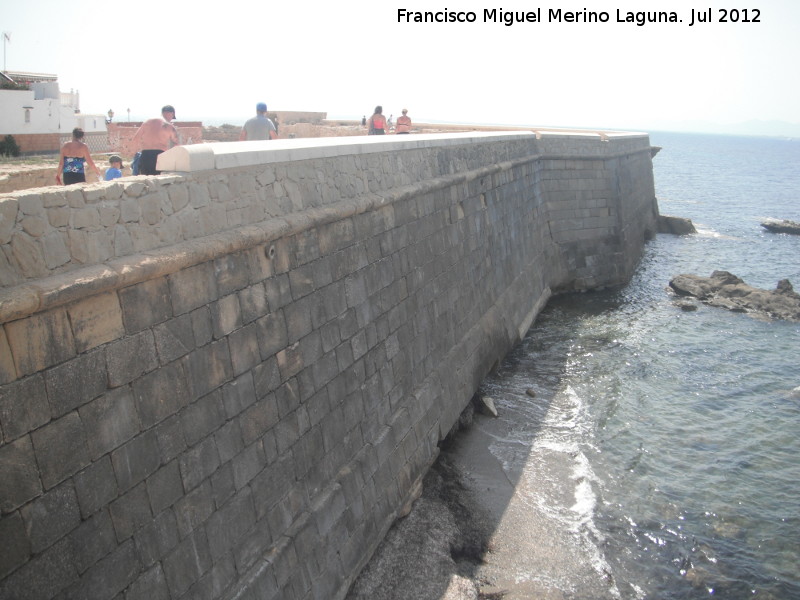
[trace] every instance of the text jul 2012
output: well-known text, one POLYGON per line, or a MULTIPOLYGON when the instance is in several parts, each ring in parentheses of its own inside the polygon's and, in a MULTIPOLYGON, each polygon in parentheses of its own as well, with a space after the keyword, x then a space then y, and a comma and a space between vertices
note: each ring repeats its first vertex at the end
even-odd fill
MULTIPOLYGON (((481 12, 449 10, 448 8, 438 11, 417 11, 404 8, 397 9, 397 23, 497 23, 509 26, 518 23, 564 23, 568 24, 591 23, 616 23, 633 24, 640 27, 648 24, 665 23, 683 23, 684 21, 676 11, 624 11, 617 9, 613 15, 606 11, 592 11, 588 10, 572 11, 551 8, 544 11, 541 6, 529 11, 519 11, 505 10, 501 8, 485 9, 481 12)), ((718 9, 717 23, 759 23, 761 14, 760 9, 718 9)), ((715 22, 714 15, 711 8, 701 10, 692 8, 686 19, 689 25, 715 22)))

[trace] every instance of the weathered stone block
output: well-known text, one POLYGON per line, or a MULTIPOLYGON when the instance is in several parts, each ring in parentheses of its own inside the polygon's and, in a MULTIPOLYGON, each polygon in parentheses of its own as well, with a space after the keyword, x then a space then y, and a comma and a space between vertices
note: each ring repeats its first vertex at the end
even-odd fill
POLYGON ((118 340, 108 345, 105 350, 108 373, 109 387, 117 387, 127 384, 143 374, 153 370, 158 366, 158 362, 153 335, 151 331, 147 330, 138 334, 118 340))
POLYGON ((249 373, 244 373, 235 380, 224 386, 223 391, 223 401, 227 418, 231 419, 253 404, 257 399, 253 382, 253 376, 249 373))
POLYGON ((152 517, 145 484, 142 482, 109 505, 110 513, 115 529, 117 539, 120 543, 131 537, 137 531, 149 523, 152 517))
POLYGON ((255 510, 253 504, 253 499, 250 488, 245 488, 224 506, 210 517, 206 527, 212 557, 215 561, 231 550, 234 546, 252 527, 256 521, 255 510))
POLYGON ((52 270, 64 265, 70 261, 72 257, 65 241, 65 237, 61 232, 53 231, 48 233, 41 238, 43 255, 45 263, 48 269, 52 270))
POLYGON ((211 568, 212 560, 207 539, 203 530, 198 530, 181 542, 179 546, 163 559, 162 564, 172 598, 177 598, 181 596, 211 568))
POLYGON ((119 298, 122 309, 126 332, 130 334, 137 333, 156 324, 164 322, 172 316, 172 309, 169 294, 169 286, 166 278, 158 278, 122 289, 119 293, 119 298))
POLYGON ((182 453, 186 447, 186 443, 183 437, 183 432, 179 418, 177 415, 167 419, 156 426, 155 430, 159 448, 161 455, 162 463, 168 462, 182 453))
POLYGON ((44 313, 40 313, 27 318, 7 323, 5 327, 7 336, 19 375, 27 375, 44 369, 52 365, 57 364, 75 356, 75 343, 67 314, 64 309, 56 309, 44 313))
POLYGON ((287 327, 283 311, 278 311, 266 315, 257 321, 258 331, 258 337, 262 358, 266 359, 275 354, 280 350, 286 347, 288 343, 288 338, 287 327))
POLYGON ((0 389, 0 423, 5 441, 11 441, 46 423, 50 420, 50 408, 47 402, 44 380, 39 374, 15 382, 0 389))
POLYGON ((153 331, 158 355, 162 365, 167 364, 187 354, 195 348, 195 337, 191 314, 184 314, 179 317, 171 319, 154 327, 153 331))
MULTIPOLYGON (((16 379, 16 369, 13 357, 6 333, 4 328, 0 327, 0 385, 8 383, 16 379)), ((2 277, 0 274, 0 283, 2 283, 2 277)))
POLYGON ((0 537, 4 542, 0 547, 0 578, 4 578, 15 569, 27 562, 31 554, 31 549, 25 526, 19 512, 15 512, 0 519, 0 537))
POLYGON ((189 403, 189 387, 183 365, 179 363, 172 363, 140 378, 134 382, 133 389, 136 400, 136 407, 143 429, 147 429, 176 413, 189 403))
POLYGON ((171 506, 183 496, 182 480, 180 476, 180 470, 177 460, 173 461, 162 467, 147 479, 147 488, 153 514, 159 514, 163 510, 171 506))
POLYGON ((266 465, 266 459, 261 441, 257 440, 233 458, 232 463, 234 481, 237 491, 241 489, 251 481, 266 465))
POLYGON ((53 368, 45 372, 45 379, 47 391, 53 418, 57 418, 101 395, 106 389, 107 382, 105 356, 102 351, 95 351, 78 357, 59 366, 53 368))
POLYGON ((256 324, 251 324, 232 333, 229 337, 233 375, 237 376, 256 367, 261 361, 261 357, 258 339, 258 328, 256 324))
POLYGON ((218 508, 225 504, 236 492, 233 473, 232 463, 228 462, 218 469, 212 476, 210 480, 212 487, 215 505, 218 508))
POLYGON ((244 444, 249 445, 263 435, 279 422, 279 417, 276 400, 273 394, 270 394, 259 400, 242 414, 239 420, 243 438, 244 444))
POLYGON ((271 310, 274 311, 291 303, 292 299, 288 275, 284 273, 267 279, 264 283, 267 297, 271 310))
POLYGON ((88 570, 79 582, 68 588, 63 596, 65 600, 82 600, 86 598, 113 597, 127 587, 135 578, 141 567, 135 549, 133 541, 129 540, 88 570))
POLYGON ((85 518, 106 506, 119 495, 118 489, 111 462, 110 457, 104 456, 81 472, 75 475, 73 479, 82 517, 85 518))
POLYGON ((180 458, 180 464, 181 474, 184 484, 185 490, 192 490, 204 480, 210 476, 219 466, 220 462, 218 452, 215 444, 213 438, 209 437, 183 454, 180 458))
POLYGON ((239 300, 242 316, 242 323, 246 325, 267 314, 269 310, 265 289, 263 283, 258 283, 239 291, 239 300))
POLYGON ((214 338, 219 339, 224 337, 241 326, 241 312, 237 294, 231 294, 222 298, 218 301, 210 305, 212 320, 214 338))
POLYGON ((278 361, 278 367, 281 373, 281 379, 284 381, 298 374, 303 368, 303 354, 301 350, 299 342, 281 350, 277 355, 278 361))
POLYGON ((33 432, 32 438, 42 479, 45 489, 51 488, 89 464, 90 460, 86 440, 85 430, 77 412, 72 412, 33 432))
POLYGON ((127 386, 110 391, 106 394, 81 408, 79 412, 87 434, 87 442, 91 458, 95 460, 117 448, 135 436, 139 431, 139 419, 136 412, 133 394, 127 386))
POLYGON ((214 269, 217 282, 218 291, 221 296, 227 295, 246 287, 250 280, 248 256, 243 253, 227 254, 219 258, 214 261, 214 269))
POLYGON ((9 576, 0 582, 0 597, 18 600, 39 600, 53 597, 65 588, 77 580, 78 575, 73 562, 71 543, 67 539, 63 539, 28 562, 9 576))
POLYGON ((90 518, 84 521, 69 536, 73 549, 75 564, 79 572, 83 573, 104 557, 112 553, 117 545, 115 534, 110 516, 107 511, 100 511, 90 518))
POLYGON ((181 537, 185 537, 205 522, 215 510, 215 502, 212 485, 210 479, 205 481, 178 500, 174 507, 178 531, 181 537))
POLYGON ((189 386, 190 399, 199 398, 232 379, 232 368, 229 349, 227 340, 223 339, 198 349, 188 355, 181 361, 185 368, 189 386))
POLYGON ((31 544, 31 549, 34 554, 39 553, 53 544, 80 524, 80 513, 74 488, 69 482, 52 489, 23 508, 21 512, 31 544))
POLYGON ((174 314, 179 315, 210 303, 217 298, 216 280, 213 263, 207 262, 178 272, 168 276, 174 314))
POLYGON ((157 564, 141 575, 129 586, 125 596, 125 600, 170 600, 169 591, 161 564, 157 564))
POLYGON ((113 452, 111 456, 115 474, 120 491, 124 492, 145 479, 157 470, 160 464, 160 455, 155 430, 150 430, 134 438, 113 452))
POLYGON ((0 244, 6 244, 10 242, 17 219, 17 214, 19 210, 19 201, 12 198, 4 198, 0 203, 0 244))
POLYGON ((189 446, 192 446, 218 429, 225 421, 225 417, 221 390, 218 389, 188 405, 180 414, 181 421, 184 433, 184 438, 189 446))
POLYGON ((214 438, 219 452, 220 460, 223 464, 229 461, 240 452, 244 447, 240 425, 238 420, 231 420, 218 429, 215 433, 214 438))
POLYGON ((166 510, 157 516, 149 523, 137 531, 134 537, 136 547, 143 565, 148 567, 159 561, 178 545, 180 539, 174 514, 171 510, 166 510))

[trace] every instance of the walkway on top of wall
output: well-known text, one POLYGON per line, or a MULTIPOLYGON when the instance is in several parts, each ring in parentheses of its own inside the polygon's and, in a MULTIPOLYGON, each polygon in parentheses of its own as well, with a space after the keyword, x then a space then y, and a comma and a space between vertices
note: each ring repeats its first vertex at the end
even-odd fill
POLYGON ((604 142, 614 137, 647 136, 643 133, 622 132, 556 131, 507 131, 403 135, 283 139, 267 141, 223 142, 177 146, 158 156, 158 170, 177 172, 193 172, 251 166, 255 165, 341 156, 357 154, 362 155, 383 152, 390 148, 394 150, 404 150, 462 144, 474 141, 484 142, 497 140, 559 138, 595 138, 604 142))

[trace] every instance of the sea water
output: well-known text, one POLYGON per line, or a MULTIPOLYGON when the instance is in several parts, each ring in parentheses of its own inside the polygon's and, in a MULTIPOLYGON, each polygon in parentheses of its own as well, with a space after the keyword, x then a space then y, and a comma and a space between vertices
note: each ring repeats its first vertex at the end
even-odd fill
MULTIPOLYGON (((693 312, 683 311, 666 289, 671 277, 684 272, 708 277, 714 270, 728 270, 754 286, 772 289, 786 277, 800 290, 800 236, 769 233, 759 223, 769 217, 800 221, 800 140, 654 132, 650 141, 663 149, 654 159, 655 186, 661 213, 692 219, 699 233, 685 236, 660 235, 648 243, 632 282, 620 289, 553 297, 521 343, 482 385, 482 392, 493 397, 508 431, 492 440, 489 449, 509 473, 524 480, 528 501, 553 522, 550 531, 592 566, 592 572, 606 583, 609 598, 687 599, 706 598, 800 599, 800 323, 770 320, 701 305, 693 312), (551 495, 553 473, 544 468, 558 457, 565 467, 558 483, 569 494, 551 495)), ((562 592, 562 597, 584 598, 579 585, 562 592)))

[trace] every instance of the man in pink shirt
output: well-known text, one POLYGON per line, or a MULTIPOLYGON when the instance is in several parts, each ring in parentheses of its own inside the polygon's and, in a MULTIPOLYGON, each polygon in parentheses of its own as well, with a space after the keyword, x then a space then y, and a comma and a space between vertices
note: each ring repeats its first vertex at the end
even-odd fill
POLYGON ((167 104, 161 111, 162 117, 146 120, 139 128, 133 138, 133 142, 141 151, 141 156, 139 164, 139 174, 152 175, 161 174, 156 168, 157 155, 180 143, 177 130, 171 122, 175 119, 175 110, 173 106, 167 104))

